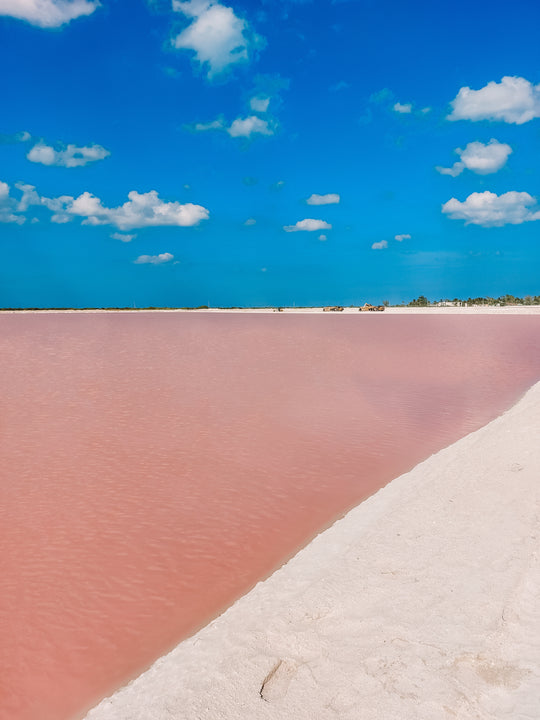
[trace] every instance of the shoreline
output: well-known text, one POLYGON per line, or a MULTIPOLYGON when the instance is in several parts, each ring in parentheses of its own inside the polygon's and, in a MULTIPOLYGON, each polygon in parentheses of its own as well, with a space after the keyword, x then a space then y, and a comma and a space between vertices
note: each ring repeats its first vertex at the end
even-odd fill
POLYGON ((534 507, 540 503, 539 471, 540 381, 511 408, 495 420, 425 460, 349 512, 215 620, 154 663, 150 669, 89 712, 86 720, 164 720, 169 717, 232 720, 357 718, 360 707, 365 720, 413 717, 423 720, 438 718, 534 718, 540 689, 540 650, 535 640, 540 633, 540 611, 535 600, 540 590, 540 522, 534 507))
POLYGON ((277 307, 257 308, 160 308, 122 309, 108 308, 62 309, 0 309, 0 314, 126 314, 149 313, 185 313, 206 314, 210 313, 221 314, 258 314, 322 314, 330 316, 357 314, 364 316, 382 316, 390 314, 422 314, 433 315, 437 314, 450 315, 457 314, 474 315, 497 314, 540 314, 540 305, 509 305, 505 306, 438 307, 387 307, 384 312, 361 312, 359 307, 344 307, 343 311, 331 312, 324 311, 322 307, 284 307, 280 312, 277 307))

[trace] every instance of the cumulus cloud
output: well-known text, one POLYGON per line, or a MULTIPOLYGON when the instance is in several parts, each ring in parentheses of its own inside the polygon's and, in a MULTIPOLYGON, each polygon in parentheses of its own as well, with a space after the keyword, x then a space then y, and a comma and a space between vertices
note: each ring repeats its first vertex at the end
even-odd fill
POLYGON ((393 106, 393 110, 398 113, 403 114, 410 114, 412 111, 412 104, 410 103, 402 104, 398 102, 396 102, 393 106))
POLYGON ((6 183, 0 180, 0 223, 8 223, 23 224, 25 221, 25 217, 21 215, 17 215, 16 212, 18 209, 16 201, 10 196, 10 186, 6 183))
POLYGON ((175 256, 170 253, 166 252, 156 255, 142 255, 137 258, 134 262, 136 264, 153 264, 155 265, 167 263, 173 260, 175 256))
POLYGON ((330 193, 325 195, 313 194, 308 198, 307 197, 306 203, 310 205, 320 205, 339 204, 340 200, 340 195, 336 193, 330 193))
POLYGON ((116 232, 110 235, 111 238, 117 240, 124 242, 130 242, 138 236, 135 234, 124 234, 116 232))
POLYGON ((252 218, 248 218, 244 223, 245 227, 246 225, 247 227, 256 225, 256 219, 252 218))
POLYGON ((375 242, 372 244, 371 248, 375 250, 379 250, 386 249, 388 246, 388 242, 385 240, 381 240, 383 241, 375 242))
POLYGON ((32 205, 44 207, 53 213, 51 221, 57 223, 66 223, 77 217, 83 218, 83 224, 92 225, 113 225, 123 232, 138 228, 156 226, 192 226, 209 217, 207 208, 190 203, 184 204, 177 202, 163 202, 155 190, 146 193, 128 192, 128 201, 120 206, 112 208, 105 207, 99 198, 88 192, 84 192, 76 198, 67 195, 51 198, 40 196, 34 186, 20 183, 16 186, 22 193, 22 197, 18 204, 18 210, 24 212, 32 205))
POLYGON ((250 107, 253 111, 261 113, 266 113, 268 110, 270 99, 269 97, 256 96, 251 98, 250 103, 250 107))
POLYGON ((307 231, 311 232, 315 231, 332 229, 332 225, 322 220, 316 219, 312 219, 308 218, 297 222, 295 225, 288 225, 283 228, 286 232, 307 231))
POLYGON ((68 214, 83 217, 83 224, 98 225, 111 224, 122 230, 130 230, 136 228, 155 226, 192 226, 209 217, 208 209, 191 203, 183 204, 176 202, 164 202, 159 197, 157 191, 153 190, 147 193, 129 192, 127 202, 117 208, 108 208, 103 205, 101 200, 90 193, 85 192, 71 202, 66 209, 68 214))
POLYGON ((255 116, 251 116, 244 119, 240 118, 235 119, 227 131, 231 137, 249 137, 254 134, 270 135, 274 132, 267 121, 255 116))
POLYGON ((405 240, 409 240, 411 239, 411 235, 409 234, 398 234, 397 236, 396 234, 394 239, 399 242, 401 242, 405 240))
POLYGON ((321 241, 325 241, 327 240, 327 236, 326 234, 322 234, 317 238, 321 241))
POLYGON ((508 224, 520 224, 531 221, 540 220, 540 210, 537 205, 536 199, 526 192, 511 191, 498 196, 494 193, 486 191, 481 193, 475 192, 468 196, 465 201, 459 202, 456 198, 452 198, 442 206, 442 212, 452 219, 458 219, 465 220, 465 224, 473 224, 488 227, 498 227, 508 224))
POLYGON ((447 119, 454 120, 468 119, 473 121, 486 120, 497 120, 520 125, 540 116, 540 84, 534 86, 524 78, 512 76, 504 76, 499 83, 492 81, 479 90, 473 90, 468 87, 462 87, 459 91, 457 97, 451 102, 452 110, 447 119))
POLYGON ((177 49, 192 50, 201 66, 205 67, 209 78, 218 75, 232 65, 249 60, 250 53, 262 40, 251 31, 248 22, 234 14, 233 9, 212 0, 192 0, 188 2, 173 0, 173 9, 192 19, 192 23, 173 39, 172 44, 177 49))
POLYGON ((101 160, 109 156, 110 152, 103 147, 97 144, 79 147, 73 144, 68 144, 63 150, 55 150, 53 147, 41 142, 32 147, 27 155, 27 159, 33 162, 40 163, 49 166, 57 166, 69 168, 85 166, 89 163, 101 160))
POLYGON ((99 0, 0 0, 0 16, 8 16, 25 21, 42 28, 57 28, 76 18, 92 14, 100 5, 99 0))
POLYGON ((444 175, 448 175, 455 177, 461 173, 464 169, 468 169, 478 174, 484 175, 494 173, 504 166, 509 156, 512 152, 512 148, 508 145, 500 142, 495 139, 491 139, 486 145, 480 142, 471 142, 464 149, 458 148, 454 151, 460 158, 452 167, 448 168, 437 166, 435 170, 444 175))

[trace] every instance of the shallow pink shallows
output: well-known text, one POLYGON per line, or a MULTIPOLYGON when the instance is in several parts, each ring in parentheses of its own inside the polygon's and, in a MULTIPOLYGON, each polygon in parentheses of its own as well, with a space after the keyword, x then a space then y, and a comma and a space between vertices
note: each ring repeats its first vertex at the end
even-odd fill
POLYGON ((0 717, 4 720, 65 720, 76 718, 241 595, 346 510, 424 458, 498 415, 540 377, 540 318, 522 316, 250 315, 117 313, 113 314, 0 315, 0 440, 2 447, 0 525, 0 717))

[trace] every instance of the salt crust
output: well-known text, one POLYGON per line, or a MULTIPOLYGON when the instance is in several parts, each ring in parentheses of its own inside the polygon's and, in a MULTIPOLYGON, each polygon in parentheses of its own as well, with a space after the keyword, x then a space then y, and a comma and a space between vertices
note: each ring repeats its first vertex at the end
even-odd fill
POLYGON ((538 720, 540 703, 540 388, 538 382, 514 407, 488 425, 433 456, 368 499, 319 536, 265 582, 259 584, 220 617, 158 661, 148 671, 88 713, 87 720, 336 720, 497 720, 538 720))

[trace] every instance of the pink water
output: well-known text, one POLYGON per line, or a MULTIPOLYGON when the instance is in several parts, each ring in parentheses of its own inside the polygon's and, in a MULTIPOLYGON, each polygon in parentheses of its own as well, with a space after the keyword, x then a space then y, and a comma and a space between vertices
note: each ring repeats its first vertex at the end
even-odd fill
POLYGON ((5 720, 67 720, 80 715, 246 591, 337 516, 422 459, 498 415, 540 377, 540 318, 528 316, 252 315, 110 314, 0 315, 0 437, 2 460, 0 483, 0 719, 5 720))

